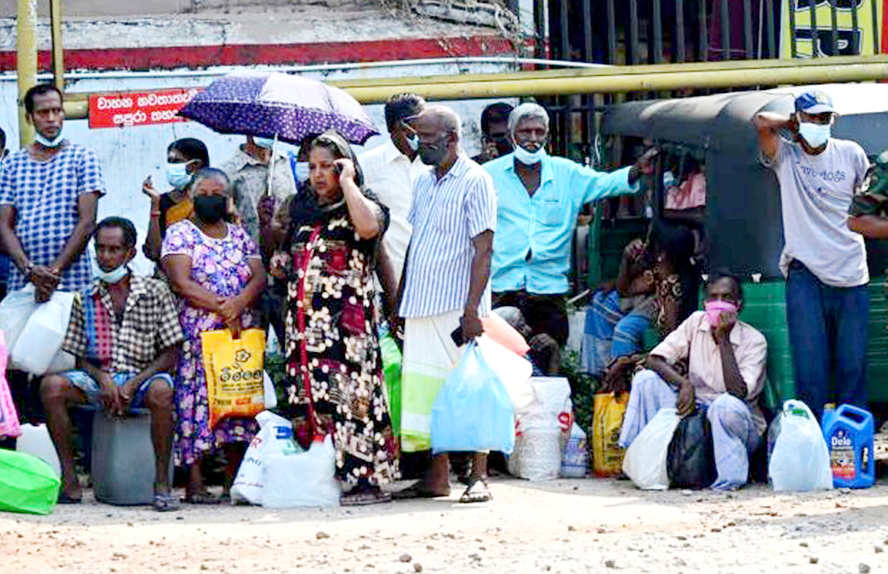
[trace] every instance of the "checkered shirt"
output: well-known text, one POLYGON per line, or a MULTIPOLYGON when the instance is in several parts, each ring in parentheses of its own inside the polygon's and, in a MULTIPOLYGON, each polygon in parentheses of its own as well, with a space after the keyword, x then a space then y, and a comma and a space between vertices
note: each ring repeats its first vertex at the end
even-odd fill
POLYGON ((104 284, 98 280, 75 301, 63 349, 94 364, 102 370, 111 373, 138 373, 145 369, 163 349, 181 343, 184 339, 176 303, 166 284, 159 280, 131 275, 130 280, 130 290, 121 320, 116 318, 111 297, 104 284))
MULTIPOLYGON (((100 166, 96 154, 85 147, 65 141, 61 150, 46 162, 36 162, 24 148, 10 155, 0 166, 0 205, 13 205, 16 211, 15 232, 25 252, 35 265, 51 265, 63 250, 79 219, 77 206, 79 195, 98 191, 101 196, 106 192, 100 166)), ((87 288, 92 280, 89 256, 84 253, 74 261, 61 277, 59 289, 66 291, 77 291, 87 288)), ((23 287, 27 281, 18 269, 12 267, 7 285, 10 291, 23 287)))

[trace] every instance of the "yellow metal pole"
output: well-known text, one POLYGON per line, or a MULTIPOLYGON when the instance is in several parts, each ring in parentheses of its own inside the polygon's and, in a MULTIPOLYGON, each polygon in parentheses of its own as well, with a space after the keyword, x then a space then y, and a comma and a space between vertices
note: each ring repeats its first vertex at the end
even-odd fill
MULTIPOLYGON (((475 82, 500 82, 506 80, 535 78, 544 79, 605 76, 622 75, 640 75, 710 71, 736 71, 753 69, 792 68, 810 69, 827 66, 839 66, 859 64, 888 63, 888 54, 871 56, 847 56, 801 60, 774 59, 762 60, 734 60, 715 62, 621 66, 605 66, 593 68, 575 68, 538 71, 521 71, 502 73, 463 75, 447 75, 404 78, 397 78, 397 84, 405 86, 458 82, 468 80, 475 82)), ((387 86, 392 84, 392 78, 380 78, 378 79, 347 79, 330 82, 331 84, 344 89, 355 87, 387 86)))
POLYGON ((37 13, 36 0, 18 0, 17 9, 17 73, 19 116, 20 144, 25 147, 34 141, 34 129, 27 121, 23 101, 24 95, 29 88, 36 84, 37 68, 37 56, 36 33, 37 13))
POLYGON ((64 57, 62 37, 62 0, 50 0, 51 35, 52 49, 52 60, 53 82, 57 89, 64 94, 65 88, 64 74, 65 70, 64 63, 64 57))
MULTIPOLYGON (((768 85, 874 81, 888 78, 888 55, 821 58, 814 60, 760 60, 642 66, 625 66, 589 69, 557 70, 495 74, 438 76, 429 77, 338 81, 329 83, 343 89, 365 104, 384 102, 392 95, 409 91, 418 93, 432 100, 579 94, 714 88, 750 87, 768 85)), ((65 104, 66 118, 81 119, 87 117, 88 109, 87 100, 90 94, 72 93, 67 96, 65 104)))
POLYGON ((439 100, 579 94, 714 88, 744 87, 767 85, 871 81, 888 78, 888 63, 829 65, 813 67, 788 66, 759 69, 754 68, 733 70, 709 70, 662 73, 603 75, 583 74, 572 77, 549 78, 536 76, 531 73, 524 77, 494 81, 474 82, 471 76, 457 76, 449 83, 412 84, 406 87, 403 83, 366 87, 354 86, 343 88, 363 104, 385 102, 390 96, 408 91, 420 94, 430 100, 439 100))

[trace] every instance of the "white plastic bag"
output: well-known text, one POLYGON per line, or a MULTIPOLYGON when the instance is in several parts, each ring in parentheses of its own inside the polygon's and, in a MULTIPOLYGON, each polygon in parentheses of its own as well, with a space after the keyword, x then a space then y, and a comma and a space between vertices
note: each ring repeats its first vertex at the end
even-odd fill
POLYGON ((273 454, 265 460, 263 473, 264 489, 262 506, 276 508, 338 506, 342 490, 335 478, 335 451, 331 436, 327 435, 323 442, 314 441, 307 452, 291 455, 273 454))
POLYGON ((558 377, 531 377, 530 382, 534 392, 534 400, 525 408, 520 410, 516 409, 516 441, 515 450, 509 458, 508 471, 515 476, 533 481, 555 480, 561 475, 562 449, 572 424, 572 404, 570 398, 570 387, 567 379, 558 377))
POLYGON ((810 409, 802 401, 789 400, 784 403, 783 410, 772 424, 776 434, 769 463, 768 474, 774 491, 795 491, 828 490, 833 488, 833 477, 830 465, 830 454, 820 427, 810 409))
POLYGON ((276 390, 273 381, 266 371, 263 371, 263 381, 264 403, 265 409, 270 410, 276 408, 278 403, 276 390))
POLYGON ((256 505, 262 504, 264 487, 263 480, 263 470, 268 457, 275 455, 291 455, 302 451, 293 439, 293 433, 292 426, 289 420, 268 411, 264 411, 255 417, 260 426, 260 430, 253 439, 245 454, 231 488, 231 498, 233 503, 243 500, 256 505))
POLYGON ((12 368, 16 368, 34 375, 44 375, 52 364, 65 338, 76 293, 55 291, 49 301, 37 306, 19 335, 12 349, 10 361, 12 368))
POLYGON ((498 375, 516 411, 527 407, 534 399, 534 393, 530 383, 533 367, 530 361, 518 355, 485 334, 476 339, 480 350, 489 367, 498 375))
POLYGON ((640 490, 667 490, 669 486, 667 463, 668 447, 681 418, 674 407, 660 409, 641 431, 626 451, 623 462, 623 471, 640 490))
POLYGON ((588 457, 587 438, 586 434, 578 424, 574 422, 562 455, 560 475, 564 478, 585 478, 588 468, 588 457))
POLYGON ((58 476, 61 476, 61 469, 58 455, 47 428, 45 424, 36 425, 30 424, 24 424, 20 426, 22 434, 17 438, 16 447, 17 451, 35 456, 48 464, 58 476))
POLYGON ((7 350, 10 354, 27 322, 37 307, 35 300, 35 290, 34 285, 29 283, 23 288, 7 294, 0 304, 0 328, 5 334, 7 350))

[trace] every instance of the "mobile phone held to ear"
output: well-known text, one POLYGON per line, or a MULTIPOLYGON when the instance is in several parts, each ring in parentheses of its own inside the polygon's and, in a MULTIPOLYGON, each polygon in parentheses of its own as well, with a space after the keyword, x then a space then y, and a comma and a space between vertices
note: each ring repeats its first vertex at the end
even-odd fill
POLYGON ((450 334, 451 338, 457 347, 461 347, 465 343, 463 335, 462 326, 458 327, 450 334))

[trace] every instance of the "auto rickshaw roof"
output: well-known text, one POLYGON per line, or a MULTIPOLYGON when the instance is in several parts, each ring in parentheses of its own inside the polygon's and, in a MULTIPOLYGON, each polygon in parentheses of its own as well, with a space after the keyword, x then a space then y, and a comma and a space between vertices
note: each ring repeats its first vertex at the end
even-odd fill
MULTIPOLYGON (((825 91, 832 99, 839 116, 856 116, 874 114, 888 114, 888 84, 866 83, 795 86, 764 90, 727 93, 685 98, 639 101, 612 105, 606 108, 602 130, 605 135, 616 135, 644 137, 692 145, 700 145, 730 133, 732 125, 747 127, 754 115, 762 111, 772 111, 786 113, 793 111, 793 101, 797 94, 812 90, 825 91)), ((870 154, 880 150, 870 150, 865 142, 860 142, 870 154)))

